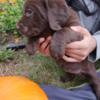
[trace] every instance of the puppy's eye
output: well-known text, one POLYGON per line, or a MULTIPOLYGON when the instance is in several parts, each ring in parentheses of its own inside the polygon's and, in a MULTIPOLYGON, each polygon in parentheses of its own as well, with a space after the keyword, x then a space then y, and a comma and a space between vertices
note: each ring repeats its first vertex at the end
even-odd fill
POLYGON ((25 11, 25 15, 28 17, 31 17, 29 16, 33 15, 33 11, 31 9, 27 9, 27 11, 25 11))

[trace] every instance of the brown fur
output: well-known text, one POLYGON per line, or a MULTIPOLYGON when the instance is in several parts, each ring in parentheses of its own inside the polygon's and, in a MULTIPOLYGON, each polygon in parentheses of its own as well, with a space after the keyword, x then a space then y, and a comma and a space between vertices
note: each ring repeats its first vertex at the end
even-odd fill
POLYGON ((50 35, 52 35, 52 38, 50 46, 50 51, 53 58, 55 58, 56 62, 65 70, 65 72, 76 75, 84 75, 89 81, 90 79, 90 84, 92 85, 93 89, 96 94, 98 100, 100 100, 100 80, 97 78, 95 66, 94 64, 90 62, 86 59, 83 61, 79 63, 68 63, 63 60, 62 57, 65 53, 65 48, 66 44, 67 44, 74 41, 78 41, 82 40, 82 36, 78 33, 70 29, 70 26, 79 25, 80 25, 80 23, 77 15, 75 11, 74 11, 66 4, 65 0, 26 0, 24 7, 24 13, 22 17, 18 23, 17 22, 17 27, 20 32, 28 38, 27 50, 29 54, 34 54, 36 50, 37 40, 41 37, 46 37, 50 35))

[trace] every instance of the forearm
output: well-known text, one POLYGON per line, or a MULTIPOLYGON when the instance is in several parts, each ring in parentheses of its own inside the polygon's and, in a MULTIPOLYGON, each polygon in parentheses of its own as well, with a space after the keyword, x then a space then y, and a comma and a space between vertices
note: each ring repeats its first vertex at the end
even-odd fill
POLYGON ((96 32, 93 36, 95 38, 97 46, 96 47, 94 51, 90 53, 89 58, 88 56, 89 61, 94 62, 96 62, 99 58, 100 60, 100 31, 96 32))

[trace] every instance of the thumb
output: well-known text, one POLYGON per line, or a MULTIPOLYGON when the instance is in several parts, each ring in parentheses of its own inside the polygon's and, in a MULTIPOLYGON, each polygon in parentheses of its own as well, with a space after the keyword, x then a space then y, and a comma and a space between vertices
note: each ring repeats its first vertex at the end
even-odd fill
POLYGON ((78 32, 84 36, 89 35, 90 35, 90 34, 87 29, 81 26, 71 26, 70 28, 74 31, 78 32))

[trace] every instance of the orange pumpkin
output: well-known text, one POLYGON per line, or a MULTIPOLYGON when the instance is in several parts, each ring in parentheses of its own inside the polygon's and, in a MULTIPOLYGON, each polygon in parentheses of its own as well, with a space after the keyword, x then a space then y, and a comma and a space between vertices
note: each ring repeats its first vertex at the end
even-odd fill
POLYGON ((47 96, 46 95, 40 87, 34 82, 24 77, 18 76, 7 76, 3 77, 0 77, 0 100, 48 100, 47 96))
POLYGON ((8 1, 7 0, 0 0, 0 3, 4 3, 8 1))

